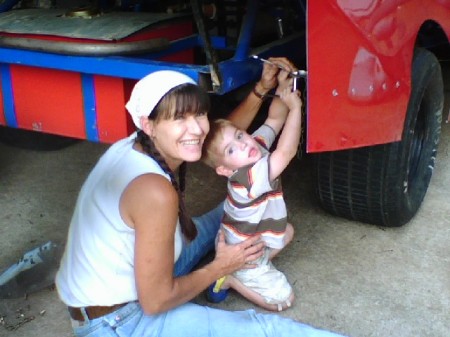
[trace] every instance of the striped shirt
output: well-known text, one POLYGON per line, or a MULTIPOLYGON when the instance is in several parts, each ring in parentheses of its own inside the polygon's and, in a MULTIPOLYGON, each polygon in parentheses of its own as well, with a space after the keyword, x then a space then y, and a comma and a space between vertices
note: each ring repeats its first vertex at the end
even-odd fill
POLYGON ((255 234, 260 234, 268 247, 277 249, 284 247, 284 238, 287 221, 286 205, 283 198, 280 177, 270 183, 269 172, 269 162, 270 154, 268 150, 277 136, 271 127, 263 125, 251 135, 259 142, 262 153, 262 158, 254 164, 238 169, 229 179, 227 185, 228 192, 224 207, 225 212, 222 221, 222 226, 228 243, 233 244, 240 242, 255 234))

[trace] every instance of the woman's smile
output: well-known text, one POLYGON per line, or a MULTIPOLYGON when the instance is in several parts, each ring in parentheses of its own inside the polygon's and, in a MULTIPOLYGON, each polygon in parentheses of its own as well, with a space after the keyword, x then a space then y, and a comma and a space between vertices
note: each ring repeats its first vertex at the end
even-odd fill
POLYGON ((201 143, 200 139, 193 139, 189 140, 184 140, 180 142, 184 145, 189 145, 187 146, 194 145, 199 145, 201 143))
MULTIPOLYGON (((204 138, 189 138, 191 139, 180 140, 179 143, 181 146, 182 151, 186 151, 196 156, 200 156, 202 151, 202 147, 204 138)), ((184 158, 184 160, 188 160, 190 159, 188 158, 184 158)), ((193 159, 191 158, 190 158, 191 161, 193 159)))

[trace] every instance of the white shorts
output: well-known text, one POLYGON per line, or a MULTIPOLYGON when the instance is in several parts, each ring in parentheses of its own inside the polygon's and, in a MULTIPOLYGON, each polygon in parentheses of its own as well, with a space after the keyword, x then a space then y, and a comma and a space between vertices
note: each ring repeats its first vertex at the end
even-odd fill
POLYGON ((261 295, 268 304, 284 304, 289 298, 292 292, 292 288, 284 274, 275 268, 269 260, 270 248, 266 248, 263 256, 255 262, 259 266, 252 269, 242 269, 232 274, 247 287, 261 295))

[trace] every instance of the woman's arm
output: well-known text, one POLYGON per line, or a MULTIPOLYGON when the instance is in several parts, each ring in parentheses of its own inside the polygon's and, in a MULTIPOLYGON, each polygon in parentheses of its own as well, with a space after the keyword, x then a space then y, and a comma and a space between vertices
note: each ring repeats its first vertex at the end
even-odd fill
MULTIPOLYGON (((277 78, 280 69, 276 66, 268 63, 264 63, 261 78, 256 84, 254 89, 230 114, 227 118, 229 120, 238 128, 244 130, 248 129, 248 128, 255 117, 261 106, 262 102, 262 98, 257 96, 254 92, 255 91, 261 96, 265 95, 272 89, 276 87, 278 83, 277 78)), ((296 71, 295 66, 287 59, 283 57, 277 58, 269 58, 270 61, 281 66, 288 71, 296 71)))
POLYGON ((192 299, 217 279, 244 267, 245 263, 254 259, 261 255, 262 244, 256 244, 257 238, 253 238, 239 245, 231 246, 222 244, 215 259, 210 263, 199 269, 185 276, 175 278, 173 274, 174 262, 174 236, 178 215, 178 195, 169 181, 160 175, 152 174, 146 174, 135 179, 126 189, 121 199, 121 213, 127 223, 131 223, 135 230, 135 273, 138 296, 141 305, 145 313, 153 314, 169 310, 192 299))

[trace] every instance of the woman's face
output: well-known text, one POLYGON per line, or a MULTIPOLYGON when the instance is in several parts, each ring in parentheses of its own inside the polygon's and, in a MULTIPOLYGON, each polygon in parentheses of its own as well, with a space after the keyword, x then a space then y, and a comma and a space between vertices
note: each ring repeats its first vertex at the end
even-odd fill
POLYGON ((194 162, 200 160, 202 153, 202 147, 205 137, 209 131, 209 122, 206 113, 202 114, 187 113, 180 117, 154 122, 153 126, 152 137, 154 144, 171 169, 174 170, 184 161, 189 162, 194 162))

